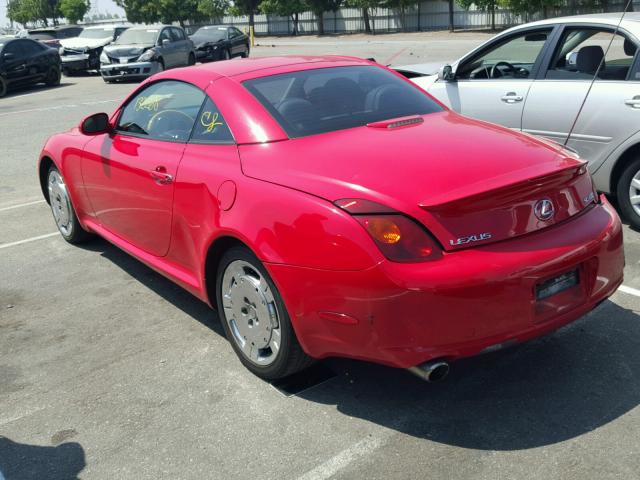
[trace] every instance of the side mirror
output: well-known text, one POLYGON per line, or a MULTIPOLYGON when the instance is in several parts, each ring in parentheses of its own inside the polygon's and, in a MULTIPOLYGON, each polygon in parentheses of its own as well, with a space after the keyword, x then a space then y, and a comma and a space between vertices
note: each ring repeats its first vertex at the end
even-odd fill
POLYGON ((15 54, 13 53, 11 53, 7 52, 9 53, 4 53, 2 56, 4 60, 13 60, 15 58, 15 54))
POLYGON ((441 68, 438 73, 438 80, 449 82, 451 82, 455 80, 455 72, 452 67, 451 65, 446 65, 442 67, 441 68))
POLYGON ((171 43, 169 39, 163 39, 161 43, 161 45, 165 47, 171 43))
POLYGON ((96 135, 100 134, 107 133, 111 130, 111 126, 109 122, 109 116, 105 113, 97 113, 87 117, 81 122, 80 127, 81 132, 86 135, 96 135))

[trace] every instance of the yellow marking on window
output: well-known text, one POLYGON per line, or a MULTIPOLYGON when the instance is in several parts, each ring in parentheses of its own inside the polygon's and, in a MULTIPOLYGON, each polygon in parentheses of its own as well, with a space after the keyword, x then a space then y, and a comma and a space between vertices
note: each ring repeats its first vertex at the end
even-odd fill
POLYGON ((208 111, 202 113, 200 120, 202 126, 206 127, 205 133, 213 133, 217 126, 221 126, 224 125, 223 122, 218 122, 219 114, 218 112, 212 112, 208 111))

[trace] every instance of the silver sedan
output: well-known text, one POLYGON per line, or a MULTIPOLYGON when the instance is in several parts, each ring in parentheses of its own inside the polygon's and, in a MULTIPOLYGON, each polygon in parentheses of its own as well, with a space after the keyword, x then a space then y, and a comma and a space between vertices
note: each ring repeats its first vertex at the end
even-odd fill
POLYGON ((640 34, 640 13, 628 13, 615 33, 622 16, 618 13, 579 16, 547 20, 519 26, 501 33, 452 64, 440 68, 421 65, 396 68, 438 99, 460 113, 550 139, 564 145, 573 127, 573 133, 567 145, 586 159, 598 190, 616 196, 621 210, 633 227, 640 229, 640 59, 638 53, 640 34))

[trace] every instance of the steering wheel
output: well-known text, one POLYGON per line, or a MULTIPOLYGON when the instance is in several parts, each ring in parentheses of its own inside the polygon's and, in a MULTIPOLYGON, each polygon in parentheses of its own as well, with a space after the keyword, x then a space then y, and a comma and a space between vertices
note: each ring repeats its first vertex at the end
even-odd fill
POLYGON ((185 113, 177 110, 164 110, 154 114, 148 122, 146 130, 149 134, 153 134, 159 137, 175 139, 179 139, 190 132, 195 120, 185 113))
POLYGON ((504 61, 500 61, 494 65, 491 69, 490 74, 490 78, 499 78, 504 76, 504 74, 500 67, 505 67, 506 71, 511 73, 515 78, 516 69, 513 65, 508 62, 504 61))

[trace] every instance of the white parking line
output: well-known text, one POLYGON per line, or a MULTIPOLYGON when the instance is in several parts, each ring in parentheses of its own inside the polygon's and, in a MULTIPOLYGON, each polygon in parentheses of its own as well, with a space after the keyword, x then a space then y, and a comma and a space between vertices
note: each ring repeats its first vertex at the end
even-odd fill
POLYGON ((371 453, 380 447, 384 442, 386 438, 393 433, 389 431, 384 435, 368 437, 356 443, 299 477, 298 480, 326 480, 345 468, 354 461, 362 457, 371 453))
POLYGON ((60 234, 57 232, 53 232, 55 233, 51 233, 43 235, 32 237, 22 240, 4 244, 0 244, 0 249, 3 249, 24 244, 51 237, 55 236, 60 234))
POLYGON ((33 205, 38 204, 45 202, 44 198, 39 200, 37 200, 20 204, 12 205, 13 206, 4 207, 0 208, 0 212, 2 212, 15 209, 33 205))
POLYGON ((618 291, 624 293, 635 296, 640 297, 640 290, 630 287, 623 285, 619 287, 618 291))

